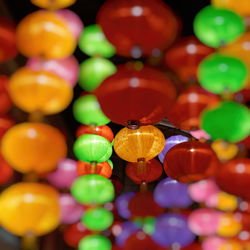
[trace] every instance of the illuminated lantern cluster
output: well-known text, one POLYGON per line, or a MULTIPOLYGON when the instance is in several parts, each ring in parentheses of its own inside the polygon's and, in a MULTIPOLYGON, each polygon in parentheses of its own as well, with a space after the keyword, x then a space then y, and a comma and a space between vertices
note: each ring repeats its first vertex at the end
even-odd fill
MULTIPOLYGON (((48 179, 57 188, 69 188, 73 179, 76 178, 76 167, 75 174, 70 173, 69 168, 75 162, 65 159, 67 152, 66 139, 62 132, 58 129, 45 123, 45 115, 57 114, 65 109, 71 102, 73 95, 73 88, 77 81, 78 75, 78 61, 71 55, 76 47, 83 25, 79 17, 69 10, 58 8, 70 6, 75 1, 52 1, 34 0, 33 3, 46 10, 39 10, 26 16, 18 25, 16 31, 16 45, 20 53, 29 58, 26 66, 19 69, 11 76, 8 86, 9 93, 14 104, 23 111, 29 113, 29 121, 14 126, 5 133, 2 139, 1 150, 4 158, 14 169, 24 175, 23 182, 10 186, 0 195, 0 202, 3 212, 0 219, 2 227, 18 236, 23 236, 23 248, 33 248, 35 243, 35 237, 49 233, 61 223, 68 224, 78 221, 83 211, 83 207, 77 203, 69 194, 61 194, 54 188, 47 184, 38 183, 38 178, 45 176, 57 168, 56 172, 60 172, 60 177, 66 176, 66 178, 59 180, 55 173, 51 173, 48 179)), ((1 92, 3 102, 8 103, 3 90, 1 92)), ((0 107, 8 109, 7 104, 0 107)), ((1 81, 8 81, 2 77, 1 81)), ((9 46, 13 45, 9 40, 9 46)))

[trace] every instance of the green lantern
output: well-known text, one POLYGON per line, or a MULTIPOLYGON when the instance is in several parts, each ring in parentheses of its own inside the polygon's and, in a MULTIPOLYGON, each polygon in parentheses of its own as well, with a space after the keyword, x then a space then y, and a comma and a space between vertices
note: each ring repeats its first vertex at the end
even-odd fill
POLYGON ((154 217, 148 216, 150 217, 146 217, 144 220, 144 222, 142 228, 145 233, 149 235, 153 234, 155 230, 156 219, 154 217))
POLYGON ((194 32, 198 39, 205 44, 211 47, 217 48, 222 45, 226 44, 231 43, 236 40, 239 36, 245 32, 245 27, 243 18, 238 15, 234 12, 224 9, 215 8, 210 5, 201 10, 196 16, 194 22, 194 32))
POLYGON ((243 62, 236 58, 222 55, 216 53, 209 56, 204 59, 200 64, 198 70, 198 77, 199 81, 203 88, 213 93, 217 94, 221 94, 226 91, 235 92, 240 91, 244 86, 247 80, 247 68, 243 62))
POLYGON ((234 143, 238 142, 242 140, 248 136, 250 132, 250 113, 247 107, 243 105, 233 102, 228 101, 224 101, 218 106, 214 108, 204 110, 201 117, 201 128, 205 131, 210 135, 212 140, 220 139, 228 141, 234 143))
POLYGON ((87 235, 89 236, 85 236, 79 243, 78 248, 80 250, 110 250, 112 249, 112 245, 110 241, 110 240, 105 237, 101 235, 87 235))
POLYGON ((85 225, 87 229, 95 231, 103 231, 111 226, 113 222, 113 214, 109 211, 106 210, 102 207, 98 207, 96 208, 88 209, 83 216, 81 220, 84 225, 85 225))
POLYGON ((79 137, 78 137, 73 146, 73 149, 74 153, 78 159, 84 162, 96 162, 98 163, 103 162, 108 160, 112 154, 112 146, 110 142, 105 138, 101 136, 93 134, 85 134, 79 137))
POLYGON ((108 58, 112 57, 115 53, 115 49, 113 45, 109 43, 104 34, 100 26, 98 25, 91 25, 86 27, 81 35, 79 42, 79 48, 85 53, 90 56, 96 56, 98 55, 103 57, 108 58))
POLYGON ((91 58, 86 60, 80 65, 79 78, 79 85, 85 90, 89 92, 91 92, 95 90, 101 83, 104 79, 113 74, 116 72, 116 68, 114 64, 110 61, 106 59, 102 58, 91 58))
POLYGON ((76 120, 79 122, 83 124, 89 125, 93 125, 94 124, 100 126, 104 125, 110 122, 110 121, 101 110, 99 103, 97 99, 94 95, 86 95, 79 98, 74 102, 73 107, 73 114, 76 120))
POLYGON ((78 202, 86 205, 93 204, 101 205, 110 202, 114 199, 114 188, 112 182, 108 179, 102 176, 94 174, 89 174, 91 175, 87 175, 81 176, 75 180, 71 187, 71 193, 72 195, 78 202))

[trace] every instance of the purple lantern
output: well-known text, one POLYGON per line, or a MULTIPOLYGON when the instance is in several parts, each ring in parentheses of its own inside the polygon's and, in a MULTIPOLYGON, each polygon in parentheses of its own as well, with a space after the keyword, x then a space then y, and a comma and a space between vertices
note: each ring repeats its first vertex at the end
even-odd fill
POLYGON ((131 213, 128 208, 129 202, 131 198, 135 195, 135 192, 130 192, 122 194, 116 199, 115 203, 117 210, 118 214, 123 218, 125 219, 129 219, 131 217, 131 213))
POLYGON ((151 235, 152 240, 156 242, 159 245, 163 247, 170 247, 174 244, 178 244, 182 247, 183 247, 187 246, 193 242, 196 236, 189 230, 187 222, 187 218, 184 215, 172 213, 168 213, 166 214, 160 215, 156 220, 155 232, 151 235))
POLYGON ((174 135, 176 136, 172 136, 166 139, 165 144, 165 146, 163 150, 158 156, 159 159, 161 163, 163 163, 166 153, 174 146, 181 143, 188 141, 188 137, 180 135, 174 135))
POLYGON ((164 179, 158 183, 154 191, 154 199, 156 203, 162 207, 169 208, 177 207, 181 208, 185 208, 191 205, 192 201, 188 192, 188 184, 182 183, 179 182, 170 178, 166 178, 164 179))
POLYGON ((76 202, 76 201, 70 194, 64 193, 65 194, 60 194, 59 201, 60 209, 60 213, 61 223, 64 224, 72 224, 77 222, 78 221, 79 221, 83 214, 84 210, 84 209, 83 205, 80 204, 76 202))
POLYGON ((124 247, 127 240, 131 235, 137 233, 140 229, 135 223, 130 221, 125 221, 127 222, 124 222, 120 225, 121 227, 120 233, 116 235, 116 239, 115 240, 116 244, 120 247, 124 247))
POLYGON ((65 158, 66 159, 62 159, 58 162, 58 166, 56 170, 47 175, 47 179, 51 185, 55 186, 56 188, 63 189, 70 189, 72 184, 77 177, 78 179, 77 168, 77 162, 73 160, 65 158))

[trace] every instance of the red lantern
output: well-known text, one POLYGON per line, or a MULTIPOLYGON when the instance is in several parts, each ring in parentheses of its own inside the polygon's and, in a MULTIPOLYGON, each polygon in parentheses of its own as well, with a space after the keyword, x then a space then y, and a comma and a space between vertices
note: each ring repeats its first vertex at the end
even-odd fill
POLYGON ((141 217, 153 216, 157 216, 163 213, 164 209, 164 208, 161 207, 154 202, 153 194, 150 192, 138 192, 140 193, 136 193, 131 199, 129 203, 128 209, 130 210, 132 217, 132 218, 141 217))
POLYGON ((76 132, 76 136, 77 138, 82 135, 87 134, 95 134, 101 136, 105 138, 110 142, 112 143, 114 136, 113 132, 112 131, 109 127, 105 125, 101 126, 92 126, 82 125, 80 126, 79 126, 76 132))
POLYGON ((203 59, 210 54, 214 52, 214 49, 204 45, 194 36, 189 36, 191 37, 186 37, 181 39, 168 50, 166 51, 165 58, 165 65, 175 72, 176 72, 180 79, 184 82, 193 82, 197 80, 197 70, 198 66, 203 59))
POLYGON ((0 63, 2 63, 14 58, 17 54, 18 52, 16 46, 15 26, 15 24, 3 17, 0 17, 0 63))
MULTIPOLYGON (((8 77, 4 75, 0 75, 0 114, 4 114, 8 112, 9 110, 13 105, 10 97, 8 91, 9 78, 8 77)), ((0 42, 1 44, 1 40, 0 42)))
POLYGON ((87 231, 86 227, 80 222, 73 224, 68 227, 67 228, 64 232, 63 234, 63 238, 66 243, 70 246, 77 249, 79 241, 86 236, 91 234, 91 233, 88 229, 87 231))
POLYGON ((240 159, 234 159, 227 162, 219 169, 216 179, 217 184, 221 187, 220 188, 227 192, 241 197, 247 200, 250 200, 250 191, 249 193, 250 187, 250 159, 244 158, 240 159))
POLYGON ((10 179, 13 175, 13 170, 9 164, 3 159, 2 155, 0 155, 0 174, 1 172, 0 177, 0 185, 2 185, 9 181, 10 179))
POLYGON ((114 187, 115 191, 115 195, 118 195, 120 192, 121 194, 121 192, 123 188, 123 184, 121 179, 117 176, 112 176, 111 179, 111 181, 114 187))
POLYGON ((192 86, 187 89, 180 95, 175 103, 169 111, 167 117, 172 124, 181 129, 186 130, 198 130, 200 127, 200 115, 203 110, 209 106, 215 105, 221 100, 215 95, 209 93, 203 90, 198 86, 192 86))
POLYGON ((155 159, 152 159, 146 163, 145 170, 146 171, 140 172, 137 166, 137 163, 128 163, 126 167, 126 175, 134 182, 138 184, 141 184, 143 181, 148 182, 152 182, 158 179, 162 174, 162 167, 160 162, 155 159))
POLYGON ((96 94, 103 111, 111 121, 119 124, 126 125, 134 121, 138 122, 141 125, 146 125, 155 123, 163 119, 166 115, 168 110, 176 95, 176 92, 171 82, 165 74, 150 67, 134 63, 124 65, 120 66, 119 65, 116 73, 105 80, 96 91, 96 94))
POLYGON ((77 172, 79 176, 85 175, 92 174, 94 173, 102 176, 106 178, 110 178, 112 174, 112 170, 110 165, 107 161, 100 163, 96 164, 95 166, 91 166, 91 165, 92 164, 81 161, 78 161, 77 166, 77 172))
POLYGON ((170 149, 167 153, 164 160, 164 169, 167 175, 172 178, 185 183, 202 180, 215 175, 220 163, 215 153, 207 143, 202 143, 198 141, 192 141, 194 140, 178 144, 170 149))

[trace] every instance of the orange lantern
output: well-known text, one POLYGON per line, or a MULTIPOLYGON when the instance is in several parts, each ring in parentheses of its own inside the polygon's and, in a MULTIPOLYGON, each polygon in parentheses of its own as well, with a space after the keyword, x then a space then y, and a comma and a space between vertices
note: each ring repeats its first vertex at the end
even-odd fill
POLYGON ((46 234, 53 230, 58 226, 60 221, 59 210, 58 197, 59 195, 57 191, 49 185, 37 183, 19 183, 15 184, 4 190, 0 196, 0 205, 1 209, 0 218, 1 226, 5 229, 13 234, 20 236, 24 236, 30 233, 38 236, 46 234))
POLYGON ((73 96, 73 92, 72 88, 69 83, 65 81, 59 77, 51 73, 44 71, 33 71, 27 68, 28 67, 23 67, 15 72, 10 79, 9 90, 12 99, 16 106, 27 112, 32 112, 39 111, 45 114, 54 114, 59 112, 63 110, 68 106, 71 101, 73 96))
POLYGON ((31 0, 32 4, 33 4, 41 8, 52 9, 66 8, 67 7, 75 3, 77 1, 75 0, 52 0, 54 1, 48 0, 31 0))
POLYGON ((5 159, 12 167, 18 171, 23 173, 27 173, 33 171, 37 173, 42 173, 51 171, 55 169, 57 165, 58 160, 62 158, 66 157, 67 149, 66 143, 63 134, 55 128, 51 126, 45 124, 39 123, 23 123, 14 126, 6 132, 2 140, 2 153, 5 159))
POLYGON ((76 41, 73 34, 68 28, 67 25, 59 15, 58 17, 55 13, 48 11, 38 11, 32 13, 28 15, 18 24, 16 36, 17 36, 17 45, 18 49, 21 53, 27 57, 38 57, 50 59, 54 59, 65 58, 73 53, 76 46, 76 41))

